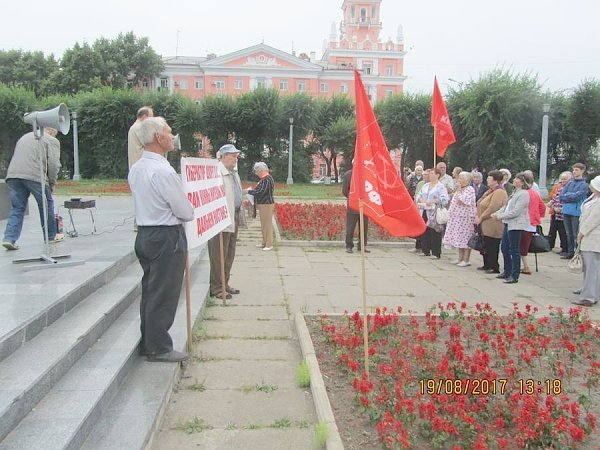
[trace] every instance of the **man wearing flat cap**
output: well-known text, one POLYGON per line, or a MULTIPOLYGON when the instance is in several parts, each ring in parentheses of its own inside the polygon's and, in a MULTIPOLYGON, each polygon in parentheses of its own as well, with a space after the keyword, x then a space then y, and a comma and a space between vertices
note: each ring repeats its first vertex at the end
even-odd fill
POLYGON ((208 241, 208 245, 210 264, 210 296, 224 299, 230 299, 232 294, 240 294, 239 290, 229 285, 230 273, 235 256, 238 227, 238 219, 241 213, 242 197, 241 181, 236 169, 235 170, 240 152, 233 144, 226 144, 221 147, 217 153, 217 158, 219 159, 218 170, 223 179, 228 209, 232 224, 222 231, 224 252, 225 284, 226 292, 222 292, 221 267, 219 235, 215 236, 208 241))

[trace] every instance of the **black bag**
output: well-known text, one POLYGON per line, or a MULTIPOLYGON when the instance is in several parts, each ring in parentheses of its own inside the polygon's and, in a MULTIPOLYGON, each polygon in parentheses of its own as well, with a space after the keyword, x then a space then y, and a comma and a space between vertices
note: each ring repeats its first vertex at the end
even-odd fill
POLYGON ((469 240, 467 244, 469 248, 470 248, 477 251, 481 251, 483 248, 483 238, 480 232, 479 227, 475 227, 475 231, 474 233, 469 240))
POLYGON ((549 242, 547 236, 544 236, 542 228, 539 224, 536 228, 536 232, 533 234, 528 252, 531 253, 543 253, 550 252, 550 247, 549 242))

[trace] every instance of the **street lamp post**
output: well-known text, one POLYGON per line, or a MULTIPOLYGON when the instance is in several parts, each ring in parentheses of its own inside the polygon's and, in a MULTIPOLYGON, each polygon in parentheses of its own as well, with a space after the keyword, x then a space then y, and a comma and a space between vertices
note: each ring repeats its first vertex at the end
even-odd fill
POLYGON ((288 165, 288 169, 287 184, 289 185, 293 184, 292 166, 293 156, 293 124, 294 118, 290 116, 289 121, 290 126, 289 131, 289 144, 288 165))
POLYGON ((71 114, 72 119, 73 131, 73 148, 74 154, 73 158, 74 166, 74 170, 72 179, 75 181, 79 181, 81 178, 79 170, 79 163, 78 140, 78 135, 77 114, 75 110, 71 114))
POLYGON ((540 163, 539 178, 539 184, 540 194, 542 198, 547 198, 548 192, 546 184, 547 172, 547 163, 548 141, 548 134, 549 118, 550 104, 545 103, 543 107, 542 135, 541 142, 540 163))

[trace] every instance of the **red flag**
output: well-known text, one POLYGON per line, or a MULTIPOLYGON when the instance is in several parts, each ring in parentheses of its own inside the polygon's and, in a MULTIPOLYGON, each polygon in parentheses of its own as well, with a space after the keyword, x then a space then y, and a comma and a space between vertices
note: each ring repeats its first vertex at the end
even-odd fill
POLYGON ((431 124, 434 128, 434 136, 436 152, 438 156, 443 157, 448 147, 449 146, 456 141, 452 128, 448 113, 437 82, 437 78, 434 76, 434 88, 432 102, 431 124))
POLYGON ((387 147, 362 83, 359 73, 355 71, 355 89, 357 134, 352 177, 349 198, 349 207, 359 211, 359 198, 363 203, 364 214, 397 237, 415 237, 421 235, 425 230, 425 224, 412 199, 399 176, 397 169, 392 161, 387 147))

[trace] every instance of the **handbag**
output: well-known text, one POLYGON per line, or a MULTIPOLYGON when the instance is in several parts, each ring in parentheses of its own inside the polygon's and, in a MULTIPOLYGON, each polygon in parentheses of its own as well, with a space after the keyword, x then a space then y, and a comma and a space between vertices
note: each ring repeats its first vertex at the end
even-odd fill
POLYGON ((582 273, 583 271, 583 259, 580 251, 578 250, 577 250, 574 255, 572 259, 569 262, 567 267, 568 267, 569 272, 576 273, 582 273))
POLYGON ((550 247, 548 239, 543 233, 542 227, 539 224, 536 228, 535 234, 533 234, 528 252, 531 253, 543 253, 550 252, 550 247))
POLYGON ((447 223, 449 214, 447 209, 444 207, 440 205, 440 206, 436 207, 435 215, 435 219, 438 224, 442 225, 447 223))
POLYGON ((483 248, 483 238, 480 232, 479 231, 478 227, 475 227, 475 231, 468 241, 467 245, 470 248, 477 251, 481 251, 483 248))

